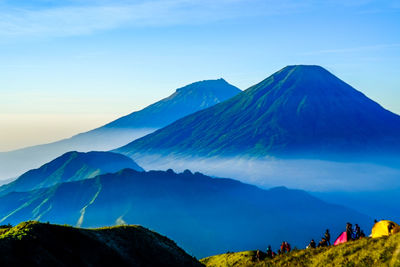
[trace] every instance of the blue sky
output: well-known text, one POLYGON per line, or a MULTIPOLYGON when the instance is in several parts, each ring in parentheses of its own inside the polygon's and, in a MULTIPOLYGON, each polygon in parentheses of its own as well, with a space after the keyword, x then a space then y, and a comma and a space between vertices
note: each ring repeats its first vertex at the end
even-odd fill
POLYGON ((174 89, 195 81, 222 77, 243 90, 287 65, 296 64, 318 64, 326 68, 339 77, 392 111, 400 114, 400 1, 354 0, 305 0, 301 1, 289 0, 274 1, 270 0, 155 0, 149 1, 129 0, 11 1, 0 0, 0 73, 1 87, 0 110, 0 151, 56 140, 100 125, 112 119, 138 109, 172 93, 174 89))

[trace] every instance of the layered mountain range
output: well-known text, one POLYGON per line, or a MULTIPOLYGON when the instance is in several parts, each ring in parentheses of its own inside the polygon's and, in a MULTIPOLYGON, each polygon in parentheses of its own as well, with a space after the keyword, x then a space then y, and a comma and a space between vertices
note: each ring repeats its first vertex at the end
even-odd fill
POLYGON ((119 147, 169 124, 176 120, 199 110, 204 109, 230 98, 241 92, 238 88, 228 83, 222 79, 216 80, 209 80, 193 83, 178 89, 172 95, 157 102, 141 110, 132 113, 91 131, 84 133, 53 143, 26 148, 13 151, 0 153, 0 179, 5 179, 15 177, 30 169, 35 168, 66 152, 74 150, 84 152, 95 150, 108 150, 119 147))
MULTIPOLYGON (((258 170, 264 179, 270 179, 264 171, 265 159, 275 158, 282 159, 282 173, 296 160, 300 159, 301 173, 310 166, 316 170, 318 177, 305 177, 313 183, 334 186, 333 182, 321 175, 326 166, 321 160, 337 161, 329 169, 336 182, 341 179, 347 191, 358 185, 347 170, 345 175, 338 175, 338 166, 342 163, 362 176, 361 184, 373 176, 378 183, 394 186, 397 175, 378 165, 377 175, 368 173, 368 165, 352 165, 348 162, 367 161, 377 163, 393 164, 399 159, 400 143, 400 117, 388 111, 320 66, 287 66, 261 82, 238 94, 238 90, 221 80, 196 83, 180 89, 173 95, 143 110, 129 115, 93 131, 76 137, 89 147, 96 146, 96 139, 106 143, 111 134, 120 141, 125 140, 120 130, 164 127, 111 152, 67 153, 36 169, 23 174, 14 182, 0 188, 0 223, 17 223, 31 219, 78 226, 92 227, 131 223, 144 225, 172 238, 190 252, 200 257, 226 252, 265 247, 269 243, 275 245, 286 239, 295 246, 304 247, 303 242, 330 228, 333 236, 342 231, 346 221, 356 222, 363 227, 369 227, 372 221, 369 217, 347 208, 326 203, 302 191, 279 187, 267 190, 229 179, 212 178, 198 172, 144 171, 132 159, 148 170, 142 163, 145 156, 153 160, 154 169, 162 169, 159 159, 190 159, 197 164, 201 163, 198 158, 214 161, 229 158, 234 159, 221 167, 234 172, 235 176, 220 176, 238 178, 237 166, 252 174, 258 170), (243 168, 238 158, 255 159, 259 162, 243 168), (308 160, 313 160, 313 165, 308 165, 308 160), (356 166, 364 166, 360 171, 356 166)), ((60 148, 52 144, 45 149, 38 147, 0 155, 0 167, 15 168, 12 162, 13 156, 21 170, 33 162, 23 163, 27 157, 39 161, 61 155, 60 148), (10 161, 2 161, 2 155, 10 161)), ((295 171, 287 173, 300 183, 305 183, 295 171)), ((208 174, 216 171, 204 164, 208 174)), ((248 181, 256 182, 254 175, 248 175, 248 181)), ((277 178, 280 185, 288 182, 284 179, 277 178)), ((281 172, 274 169, 272 176, 278 176, 281 172)))
MULTIPOLYGON (((51 223, 68 224, 81 227, 94 227, 124 224, 138 224, 143 225, 171 238, 186 250, 198 257, 202 257, 225 252, 263 247, 268 243, 277 245, 283 240, 289 240, 294 246, 300 246, 314 234, 323 232, 326 228, 330 228, 334 234, 339 233, 347 221, 356 221, 361 225, 367 225, 371 222, 370 218, 347 208, 326 203, 303 191, 287 189, 283 187, 266 190, 230 179, 212 178, 199 173, 194 174, 188 171, 178 174, 171 170, 140 172, 130 169, 125 169, 118 172, 100 175, 93 178, 77 181, 58 183, 52 186, 24 192, 13 192, 0 196, 0 224, 15 224, 28 220, 38 220, 51 223)), ((50 173, 48 177, 42 175, 42 180, 47 181, 52 177, 50 173)))
POLYGON ((141 167, 136 164, 132 159, 120 154, 109 152, 89 152, 85 153, 73 151, 74 152, 68 152, 37 169, 30 170, 22 175, 14 181, 0 187, 0 195, 4 195, 11 192, 19 192, 28 191, 41 188, 49 187, 60 183, 74 181, 82 180, 94 177, 101 174, 116 172, 125 168, 130 168, 137 171, 144 171, 141 167))

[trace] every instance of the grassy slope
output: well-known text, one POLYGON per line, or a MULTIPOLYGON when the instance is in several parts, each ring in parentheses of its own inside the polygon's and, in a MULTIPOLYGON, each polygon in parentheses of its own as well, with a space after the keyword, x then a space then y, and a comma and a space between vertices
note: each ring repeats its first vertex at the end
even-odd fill
POLYGON ((94 229, 83 229, 66 226, 47 224, 29 221, 7 229, 0 229, 0 266, 202 266, 199 262, 187 254, 169 239, 156 233, 139 226, 123 226, 94 229))
POLYGON ((362 240, 351 242, 334 247, 293 251, 291 253, 275 257, 274 259, 268 259, 258 262, 255 258, 255 251, 249 251, 234 253, 230 253, 209 257, 201 260, 207 267, 238 266, 400 266, 400 234, 392 236, 374 239, 370 238, 366 238, 362 240))

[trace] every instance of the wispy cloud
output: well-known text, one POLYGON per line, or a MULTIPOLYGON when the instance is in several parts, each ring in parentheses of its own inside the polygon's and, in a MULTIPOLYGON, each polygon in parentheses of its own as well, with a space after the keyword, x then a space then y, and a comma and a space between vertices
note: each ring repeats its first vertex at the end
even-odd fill
POLYGON ((294 13, 319 9, 330 9, 338 6, 358 8, 366 7, 378 2, 381 7, 394 9, 399 6, 398 1, 389 0, 387 4, 383 5, 377 0, 305 0, 301 1, 295 0, 160 0, 69 0, 62 1, 56 0, 36 0, 26 1, 0 0, 0 38, 5 38, 25 36, 64 36, 88 34, 98 31, 107 30, 123 27, 164 26, 174 25, 208 23, 225 19, 294 13))
POLYGON ((344 53, 350 53, 366 51, 374 50, 378 50, 392 48, 400 48, 400 43, 396 43, 392 44, 381 44, 365 46, 353 47, 349 48, 331 49, 322 50, 312 51, 301 53, 301 55, 307 55, 305 56, 312 55, 333 54, 344 53))
POLYGON ((378 0, 328 0, 324 1, 312 0, 299 1, 295 0, 173 0, 69 0, 62 1, 50 0, 17 1, 0 0, 0 38, 5 38, 25 36, 64 36, 88 34, 95 32, 123 27, 163 26, 208 23, 227 19, 285 14, 289 14, 318 9, 329 9, 335 6, 356 7, 367 6, 378 0))
POLYGON ((232 18, 268 14, 272 15, 284 12, 294 12, 305 5, 296 3, 291 0, 284 0, 274 4, 272 0, 220 0, 216 1, 206 0, 168 0, 134 1, 125 0, 113 1, 103 1, 99 0, 89 1, 75 1, 66 1, 64 6, 56 5, 22 6, 2 5, 0 13, 0 37, 27 36, 63 36, 89 34, 97 31, 106 30, 122 27, 153 26, 161 26, 205 23, 232 18))

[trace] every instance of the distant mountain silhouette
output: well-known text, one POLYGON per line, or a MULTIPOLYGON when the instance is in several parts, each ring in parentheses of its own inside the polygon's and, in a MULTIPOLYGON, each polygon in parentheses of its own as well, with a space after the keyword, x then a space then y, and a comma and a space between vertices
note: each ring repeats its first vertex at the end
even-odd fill
POLYGON ((87 227, 94 227, 127 223, 144 225, 173 239, 186 250, 198 257, 202 257, 232 251, 263 248, 268 244, 278 244, 283 240, 288 240, 294 246, 304 247, 304 240, 322 233, 327 227, 335 234, 341 232, 347 221, 358 222, 362 227, 373 220, 347 208, 325 203, 303 191, 280 188, 265 190, 229 179, 212 178, 198 173, 192 174, 189 170, 177 175, 172 170, 162 171, 138 172, 130 169, 126 169, 117 173, 101 175, 91 179, 59 184, 52 187, 28 192, 10 193, 0 198, 0 224, 14 224, 31 219, 87 227))
POLYGON ((333 75, 322 67, 298 65, 286 67, 234 97, 224 102, 181 119, 162 129, 132 142, 116 151, 136 157, 146 154, 164 155, 231 156, 243 155, 255 157, 275 156, 279 157, 326 158, 341 158, 345 155, 357 159, 371 156, 377 158, 388 155, 399 155, 400 147, 400 117, 386 110, 363 94, 333 75))
POLYGON ((0 196, 10 192, 14 192, 30 191, 36 189, 52 186, 59 183, 82 180, 85 179, 92 178, 98 175, 118 171, 124 168, 130 168, 139 171, 145 171, 140 167, 131 159, 120 154, 108 152, 94 152, 82 153, 73 151, 75 152, 69 152, 38 168, 27 172, 14 181, 6 185, 0 186, 0 196))
POLYGON ((48 144, 30 147, 9 152, 4 152, 0 153, 0 179, 12 178, 17 176, 30 169, 35 168, 66 152, 75 150, 84 152, 96 150, 109 150, 119 147, 169 124, 176 120, 199 110, 204 109, 230 98, 241 92, 237 87, 231 85, 221 78, 217 80, 209 80, 197 82, 178 89, 174 94, 139 111, 130 114, 105 125, 101 127, 88 132, 76 135, 71 138, 48 144))
POLYGON ((100 129, 111 128, 161 128, 185 116, 200 110, 207 108, 224 101, 236 95, 241 92, 238 88, 229 84, 223 79, 216 80, 209 80, 192 83, 184 87, 177 89, 175 93, 170 96, 155 103, 137 112, 135 112, 116 120, 100 128, 100 129))

